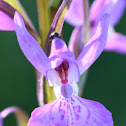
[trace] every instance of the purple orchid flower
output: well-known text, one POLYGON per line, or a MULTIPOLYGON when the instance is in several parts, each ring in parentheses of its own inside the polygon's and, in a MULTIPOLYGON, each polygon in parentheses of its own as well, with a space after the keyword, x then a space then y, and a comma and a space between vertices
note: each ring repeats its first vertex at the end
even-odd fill
POLYGON ((67 125, 72 126, 76 126, 79 124, 80 126, 84 125, 89 126, 114 126, 113 121, 111 113, 100 103, 95 101, 84 99, 78 96, 78 87, 77 83, 79 80, 81 74, 90 67, 93 63, 99 56, 102 52, 105 46, 106 42, 107 34, 109 23, 109 15, 107 14, 101 19, 98 25, 96 33, 92 37, 85 46, 77 59, 75 59, 75 55, 68 49, 64 41, 56 36, 51 43, 51 52, 48 58, 37 42, 28 32, 25 27, 25 25, 22 17, 17 11, 14 17, 14 21, 17 38, 21 49, 26 57, 36 69, 46 76, 47 81, 50 86, 54 86, 54 92, 56 96, 56 100, 50 103, 43 106, 39 107, 32 112, 31 117, 28 122, 28 126, 65 126, 67 125))
POLYGON ((13 31, 14 31, 14 25, 13 21, 8 15, 1 11, 0 12, 0 19, 3 19, 1 20, 0 21, 1 26, 0 24, 0 30, 13 31))
POLYGON ((0 6, 1 4, 0 9, 0 19, 3 19, 1 20, 0 21, 0 30, 7 31, 14 31, 14 25, 13 18, 13 14, 15 11, 15 9, 5 2, 6 1, 0 0, 0 6), (11 12, 9 11, 7 10, 11 10, 11 12), (6 9, 7 8, 9 9, 6 9))
MULTIPOLYGON (((115 32, 114 27, 119 21, 125 9, 126 5, 126 1, 124 0, 95 0, 92 5, 90 10, 90 14, 91 30, 91 35, 93 35, 98 23, 102 16, 106 13, 110 14, 111 21, 110 22, 110 26, 109 26, 107 42, 105 47, 105 51, 114 51, 120 53, 126 53, 126 36, 119 33, 115 32)), ((66 21, 74 26, 76 26, 75 30, 74 30, 73 34, 79 30, 80 32, 80 28, 77 27, 81 27, 84 23, 83 5, 83 0, 73 0, 70 7, 69 11, 67 13, 66 17, 66 21)), ((73 44, 70 43, 71 49, 73 44)), ((71 50, 72 52, 72 49, 71 50)))

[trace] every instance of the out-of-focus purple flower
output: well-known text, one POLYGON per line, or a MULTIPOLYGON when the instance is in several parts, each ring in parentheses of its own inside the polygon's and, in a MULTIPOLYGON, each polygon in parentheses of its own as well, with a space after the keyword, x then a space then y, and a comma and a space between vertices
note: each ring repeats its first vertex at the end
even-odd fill
POLYGON ((0 126, 2 126, 3 122, 2 124, 2 120, 1 113, 0 114, 0 126))
MULTIPOLYGON (((126 53, 126 36, 123 35, 119 33, 115 32, 114 27, 119 21, 126 7, 126 1, 124 0, 95 0, 92 5, 90 10, 90 14, 91 30, 91 35, 93 35, 98 23, 102 16, 106 13, 110 14, 110 18, 111 18, 108 35, 107 42, 105 48, 106 51, 113 51, 121 53, 126 53)), ((83 6, 82 2, 84 1, 80 0, 73 0, 70 7, 69 11, 67 12, 66 19, 67 22, 77 27, 80 26, 82 26, 84 22, 83 6)))
POLYGON ((98 25, 96 33, 92 37, 87 43, 80 54, 76 60, 75 55, 68 49, 64 41, 56 36, 51 43, 51 52, 49 57, 46 56, 44 52, 36 41, 28 32, 25 27, 23 19, 20 14, 16 11, 14 18, 14 23, 18 41, 21 49, 26 57, 36 69, 46 76, 47 81, 50 86, 54 86, 54 92, 56 96, 57 100, 36 109, 32 112, 31 117, 28 123, 28 126, 62 126, 71 125, 76 126, 79 124, 80 126, 84 125, 89 126, 113 126, 113 121, 111 113, 100 103, 98 102, 84 99, 78 96, 78 87, 77 83, 79 80, 82 73, 89 68, 102 52, 106 43, 107 34, 109 22, 109 15, 107 14, 101 19, 98 25))
POLYGON ((13 15, 15 11, 15 9, 9 5, 9 4, 2 0, 0 0, 0 20, 1 18, 0 23, 0 30, 10 31, 14 31, 14 24, 13 19, 13 15))
POLYGON ((1 18, 0 23, 0 30, 5 31, 13 31, 15 30, 14 26, 14 22, 13 20, 15 11, 16 11, 20 12, 23 16, 25 21, 25 24, 28 30, 34 38, 38 39, 38 37, 36 33, 36 31, 26 12, 20 3, 19 0, 15 0, 9 1, 11 0, 7 0, 3 1, 5 0, 0 0, 0 20, 1 18))
POLYGON ((0 30, 14 31, 14 24, 12 18, 11 18, 6 14, 4 12, 0 11, 0 19, 3 19, 1 20, 0 21, 0 30))

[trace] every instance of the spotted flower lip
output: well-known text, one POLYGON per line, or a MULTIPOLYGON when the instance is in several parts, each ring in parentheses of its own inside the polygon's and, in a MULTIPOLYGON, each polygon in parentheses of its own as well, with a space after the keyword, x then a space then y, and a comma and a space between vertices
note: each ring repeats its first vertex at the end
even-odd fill
MULTIPOLYGON (((110 14, 110 19, 111 17, 109 29, 106 46, 105 47, 105 51, 112 51, 120 53, 126 53, 126 36, 116 32, 114 29, 114 27, 119 21, 122 16, 124 11, 126 7, 126 1, 124 0, 94 0, 93 4, 91 6, 90 11, 90 15, 91 31, 91 35, 93 35, 98 23, 102 16, 106 13, 110 14)), ((83 6, 82 2, 84 1, 80 0, 76 1, 77 0, 73 0, 70 7, 69 11, 67 12, 66 19, 67 22, 74 26, 76 26, 75 30, 74 30, 73 34, 75 34, 75 31, 79 30, 78 27, 80 27, 84 24, 83 11, 83 6), (76 10, 73 8, 77 8, 78 11, 74 11, 76 10)), ((70 43, 70 45, 74 45, 72 44, 70 43)))
POLYGON ((84 99, 80 97, 74 96, 72 98, 66 99, 61 97, 58 99, 48 104, 43 106, 36 109, 32 112, 31 117, 28 123, 28 126, 78 126, 76 125, 85 126, 114 126, 112 119, 111 113, 100 103, 95 101, 84 99))
POLYGON ((110 17, 107 13, 100 21, 98 25, 96 33, 94 35, 85 46, 77 59, 76 60, 74 55, 67 47, 65 43, 62 39, 56 37, 52 40, 51 45, 51 52, 49 57, 46 56, 44 52, 34 38, 30 35, 26 29, 22 16, 17 12, 16 12, 14 16, 14 21, 17 38, 21 49, 26 57, 31 63, 34 67, 44 75, 45 75, 49 85, 55 87, 53 88, 57 99, 50 103, 36 109, 32 112, 31 117, 28 122, 28 126, 75 126, 79 124, 81 126, 85 125, 88 126, 98 126, 102 125, 107 126, 113 126, 113 122, 111 113, 100 103, 94 101, 83 99, 78 96, 78 87, 77 83, 79 80, 82 73, 92 65, 102 52, 105 46, 110 17))

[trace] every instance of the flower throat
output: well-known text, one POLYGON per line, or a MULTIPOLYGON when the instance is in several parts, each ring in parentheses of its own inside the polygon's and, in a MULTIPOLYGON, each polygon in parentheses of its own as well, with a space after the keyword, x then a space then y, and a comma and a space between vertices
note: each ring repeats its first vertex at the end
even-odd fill
POLYGON ((61 78, 61 82, 62 84, 66 84, 68 81, 67 77, 68 79, 68 75, 69 63, 65 60, 64 60, 61 65, 54 69, 59 73, 59 77, 61 78))

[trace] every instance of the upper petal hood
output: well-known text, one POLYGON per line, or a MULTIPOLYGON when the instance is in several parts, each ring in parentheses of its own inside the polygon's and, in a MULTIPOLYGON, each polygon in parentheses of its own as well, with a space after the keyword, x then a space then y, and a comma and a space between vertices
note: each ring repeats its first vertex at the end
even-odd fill
POLYGON ((28 32, 25 27, 25 25, 23 19, 19 13, 17 11, 14 16, 14 21, 16 33, 19 44, 22 51, 26 57, 31 63, 35 68, 43 74, 45 75, 46 71, 46 67, 48 62, 48 59, 44 52, 41 48, 37 42, 28 32))
POLYGON ((109 25, 110 17, 107 13, 106 15, 104 15, 100 22, 99 22, 96 33, 95 33, 89 41, 84 47, 77 59, 76 62, 79 68, 80 74, 81 74, 87 70, 95 61, 100 55, 104 49, 106 42, 107 38, 107 34, 109 25))
POLYGON ((51 43, 51 50, 49 58, 53 57, 54 56, 58 56, 65 59, 69 58, 69 60, 75 60, 75 57, 73 53, 69 51, 65 42, 61 39, 56 37, 56 38, 53 39, 51 43))
POLYGON ((48 69, 53 69, 57 67, 61 64, 63 60, 69 60, 74 62, 75 60, 75 56, 73 52, 72 54, 72 52, 68 50, 66 43, 61 39, 56 37, 56 38, 53 39, 51 43, 51 50, 49 58, 48 69))

